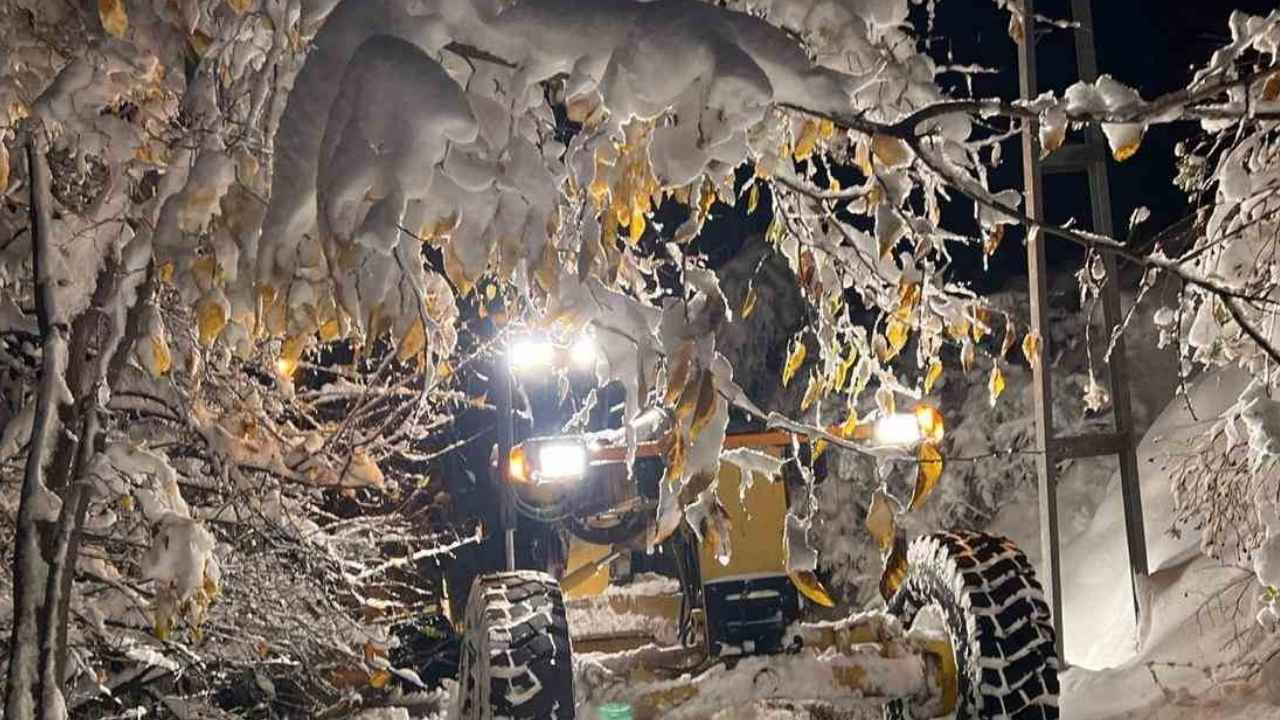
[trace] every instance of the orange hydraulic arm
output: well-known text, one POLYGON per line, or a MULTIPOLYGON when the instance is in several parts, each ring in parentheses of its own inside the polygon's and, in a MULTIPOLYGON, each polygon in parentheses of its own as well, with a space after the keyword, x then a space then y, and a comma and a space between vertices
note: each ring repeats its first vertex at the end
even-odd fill
MULTIPOLYGON (((802 434, 784 430, 727 433, 723 447, 726 450, 738 448, 764 448, 790 446, 795 438, 807 443, 808 437, 802 434)), ((627 455, 627 445, 605 445, 591 448, 591 462, 601 464, 625 462, 627 455)), ((636 458, 660 456, 665 450, 668 440, 664 439, 637 443, 636 450, 636 458)), ((871 438, 873 430, 870 425, 858 425, 847 438, 851 440, 866 440, 871 438)), ((841 426, 831 426, 827 431, 834 435, 843 436, 841 426)))
MULTIPOLYGON (((803 434, 785 430, 768 430, 726 434, 723 449, 785 447, 797 440, 807 442, 811 439, 803 434)), ((913 412, 914 424, 909 416, 895 416, 918 428, 917 442, 923 440, 938 441, 943 433, 943 418, 936 408, 928 405, 919 405, 913 412)), ((877 435, 877 424, 858 423, 852 427, 845 425, 832 425, 825 430, 828 434, 854 441, 869 441, 877 435)), ((595 446, 590 449, 592 463, 602 464, 625 462, 627 455, 627 448, 624 444, 595 446)), ((641 442, 636 446, 636 457, 654 457, 662 454, 666 448, 670 436, 665 436, 660 439, 641 442)))
MULTIPOLYGON (((936 409, 927 405, 920 405, 912 412, 885 416, 872 423, 833 425, 826 429, 827 434, 853 441, 866 441, 874 439, 881 445, 913 446, 923 442, 939 442, 943 433, 943 419, 936 409)), ((767 430, 727 434, 722 449, 784 447, 797 441, 808 442, 814 439, 807 435, 787 430, 767 430)), ((624 443, 601 443, 597 440, 585 443, 585 457, 579 454, 577 462, 583 464, 579 472, 589 465, 603 465, 627 462, 628 448, 624 443)), ((512 449, 509 477, 518 482, 529 482, 531 476, 530 455, 524 442, 512 449)), ((635 458, 660 457, 666 452, 671 441, 670 431, 661 431, 658 439, 639 442, 635 449, 635 458)), ((554 441, 554 438, 540 438, 532 442, 554 441)))

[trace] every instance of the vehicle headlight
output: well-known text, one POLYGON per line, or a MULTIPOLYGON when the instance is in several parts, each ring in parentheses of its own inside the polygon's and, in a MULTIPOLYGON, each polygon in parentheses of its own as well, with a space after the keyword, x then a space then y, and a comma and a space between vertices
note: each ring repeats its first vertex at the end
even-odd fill
POLYGON ((575 480, 585 475, 588 463, 587 450, 582 442, 554 441, 538 445, 537 450, 537 461, 536 478, 542 482, 559 482, 575 480))
POLYGON ((512 369, 518 372, 529 372, 551 368, 554 362, 556 350, 555 346, 550 340, 534 337, 527 337, 516 340, 509 349, 509 363, 512 369))
POLYGON ((894 413, 880 418, 875 422, 873 436, 876 443, 881 445, 902 446, 909 446, 920 442, 923 436, 919 421, 914 413, 894 413))
POLYGON ((935 407, 921 404, 910 413, 895 413, 882 417, 874 423, 872 436, 877 444, 889 446, 913 446, 923 442, 938 443, 942 441, 945 430, 943 417, 935 407))

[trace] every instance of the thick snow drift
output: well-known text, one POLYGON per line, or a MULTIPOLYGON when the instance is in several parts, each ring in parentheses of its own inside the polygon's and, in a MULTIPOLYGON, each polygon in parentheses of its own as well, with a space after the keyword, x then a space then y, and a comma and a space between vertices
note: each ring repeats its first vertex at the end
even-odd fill
MULTIPOLYGON (((1241 680, 1248 663, 1261 661, 1272 642, 1254 622, 1254 598, 1262 592, 1249 572, 1225 567, 1199 553, 1199 537, 1189 531, 1176 538, 1168 532, 1173 520, 1171 482, 1163 459, 1180 441, 1198 436, 1232 403, 1249 379, 1242 372, 1231 370, 1205 375, 1190 388, 1190 399, 1200 421, 1192 419, 1182 398, 1173 400, 1144 437, 1138 449, 1151 577, 1139 593, 1144 613, 1139 627, 1134 623, 1118 474, 1114 474, 1089 526, 1063 549, 1063 574, 1066 659, 1072 667, 1063 677, 1062 717, 1077 719, 1129 718, 1280 717, 1280 708, 1268 701, 1264 682, 1241 680)), ((1027 546, 1036 547, 1037 539, 1019 538, 1027 546)))

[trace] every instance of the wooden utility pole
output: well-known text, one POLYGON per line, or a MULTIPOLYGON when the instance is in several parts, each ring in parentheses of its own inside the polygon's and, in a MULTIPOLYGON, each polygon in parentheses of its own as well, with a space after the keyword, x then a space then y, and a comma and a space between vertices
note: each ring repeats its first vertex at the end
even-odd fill
MULTIPOLYGON (((1113 432, 1064 437, 1055 436, 1052 415, 1052 375, 1048 318, 1048 282, 1043 233, 1034 226, 1028 229, 1028 263, 1032 332, 1040 338, 1039 358, 1033 364, 1042 570, 1054 619, 1058 656, 1064 660, 1063 647, 1062 593, 1057 498, 1056 462, 1066 459, 1115 455, 1119 463, 1135 617, 1141 617, 1138 590, 1148 573, 1145 537, 1124 335, 1115 340, 1108 362, 1114 424, 1113 432)), ((1094 232, 1114 238, 1107 161, 1107 145, 1099 127, 1090 126, 1084 143, 1067 145, 1042 162, 1037 123, 1026 123, 1022 135, 1024 174, 1027 213, 1037 224, 1044 221, 1043 173, 1087 173, 1094 232)), ((1072 0, 1078 79, 1092 84, 1098 77, 1094 40, 1091 0, 1072 0)), ((1020 88, 1022 99, 1034 99, 1038 94, 1034 0, 1020 0, 1022 39, 1019 49, 1020 88)), ((1103 252, 1102 259, 1107 278, 1101 291, 1106 339, 1124 322, 1115 255, 1103 252)))

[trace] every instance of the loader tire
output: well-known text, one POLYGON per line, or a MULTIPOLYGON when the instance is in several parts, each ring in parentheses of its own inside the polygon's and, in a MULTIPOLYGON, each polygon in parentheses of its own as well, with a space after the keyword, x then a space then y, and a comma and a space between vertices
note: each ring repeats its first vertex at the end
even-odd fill
POLYGON ((541 572, 523 571, 482 576, 475 579, 468 601, 459 673, 458 716, 462 720, 490 720, 494 718, 508 718, 512 720, 571 720, 574 716, 573 672, 569 632, 561 591, 556 580, 541 572))
MULTIPOLYGON (((957 531, 925 536, 914 541, 908 551, 909 572, 887 607, 909 630, 921 610, 932 605, 940 610, 950 639, 957 670, 956 720, 1056 720, 1059 716, 1058 660, 1050 610, 1027 557, 1008 539, 975 532, 957 531)), ((913 718, 909 700, 897 700, 886 706, 885 717, 894 720, 913 718)))

